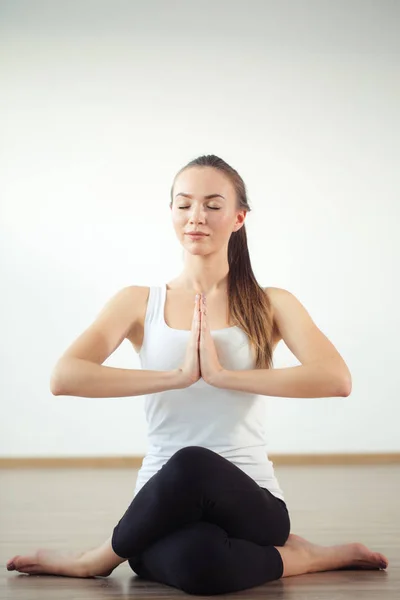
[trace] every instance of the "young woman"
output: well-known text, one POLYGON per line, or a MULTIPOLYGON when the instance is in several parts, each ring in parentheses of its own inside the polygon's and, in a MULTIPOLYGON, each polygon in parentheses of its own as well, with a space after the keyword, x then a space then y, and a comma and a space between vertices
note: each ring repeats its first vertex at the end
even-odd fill
POLYGON ((322 547, 291 533, 289 513, 266 448, 263 425, 263 396, 302 397, 348 396, 351 391, 351 376, 345 362, 294 295, 284 289, 259 286, 251 268, 244 221, 249 208, 244 181, 234 169, 213 154, 195 159, 178 172, 172 185, 170 204, 173 226, 184 251, 184 270, 174 281, 159 287, 128 286, 114 295, 90 327, 66 351, 53 370, 51 388, 54 394, 94 397, 109 397, 146 395, 149 448, 138 475, 134 498, 106 541, 98 548, 67 555, 42 549, 29 556, 16 555, 7 562, 7 569, 27 573, 47 573, 79 577, 106 576, 127 559, 136 575, 179 588, 187 593, 211 595, 243 590, 286 576, 345 568, 386 569, 388 558, 358 543, 322 547), (142 370, 110 368, 102 364, 126 338, 130 341, 141 358, 142 370), (273 370, 273 350, 282 338, 301 363, 295 367, 273 370))

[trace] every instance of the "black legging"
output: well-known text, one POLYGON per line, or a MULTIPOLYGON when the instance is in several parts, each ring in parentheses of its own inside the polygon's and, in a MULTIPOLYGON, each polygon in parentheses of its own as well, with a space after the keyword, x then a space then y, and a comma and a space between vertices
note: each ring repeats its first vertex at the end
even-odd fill
POLYGON ((127 559, 132 570, 140 577, 178 588, 190 594, 215 595, 248 589, 281 578, 283 571, 282 557, 274 546, 283 546, 290 535, 290 518, 285 502, 260 486, 237 466, 212 450, 199 446, 188 446, 177 451, 139 491, 114 529, 112 537, 112 548, 117 555, 127 559))

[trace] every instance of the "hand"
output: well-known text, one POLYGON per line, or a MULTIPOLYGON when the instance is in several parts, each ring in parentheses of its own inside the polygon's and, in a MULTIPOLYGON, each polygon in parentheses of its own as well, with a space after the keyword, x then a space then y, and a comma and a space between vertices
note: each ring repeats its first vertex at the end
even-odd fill
POLYGON ((179 388, 184 388, 193 385, 201 376, 200 370, 199 351, 200 321, 200 295, 199 298, 195 300, 195 304, 192 322, 192 326, 187 346, 183 365, 178 370, 177 368, 179 379, 179 388))
POLYGON ((207 318, 207 307, 205 295, 202 295, 201 309, 200 314, 200 342, 199 346, 200 356, 200 370, 202 378, 211 385, 213 385, 213 383, 224 368, 220 364, 214 341, 211 335, 207 318))

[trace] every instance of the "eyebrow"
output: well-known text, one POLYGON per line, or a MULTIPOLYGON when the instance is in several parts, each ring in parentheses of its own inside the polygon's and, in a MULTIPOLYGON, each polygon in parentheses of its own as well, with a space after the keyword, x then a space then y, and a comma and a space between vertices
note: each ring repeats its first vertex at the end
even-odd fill
MULTIPOLYGON (((218 194, 211 194, 204 196, 205 201, 206 200, 217 197, 221 198, 225 200, 225 199, 222 195, 218 194)), ((175 197, 179 196, 183 196, 189 198, 193 198, 193 195, 185 193, 177 193, 175 197)))

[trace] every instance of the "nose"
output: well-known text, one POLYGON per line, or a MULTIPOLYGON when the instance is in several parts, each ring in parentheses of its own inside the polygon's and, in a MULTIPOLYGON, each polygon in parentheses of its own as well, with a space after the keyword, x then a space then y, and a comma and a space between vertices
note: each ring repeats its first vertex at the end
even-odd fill
POLYGON ((194 206, 191 210, 190 221, 191 223, 204 222, 204 209, 201 208, 201 206, 199 207, 194 206))

